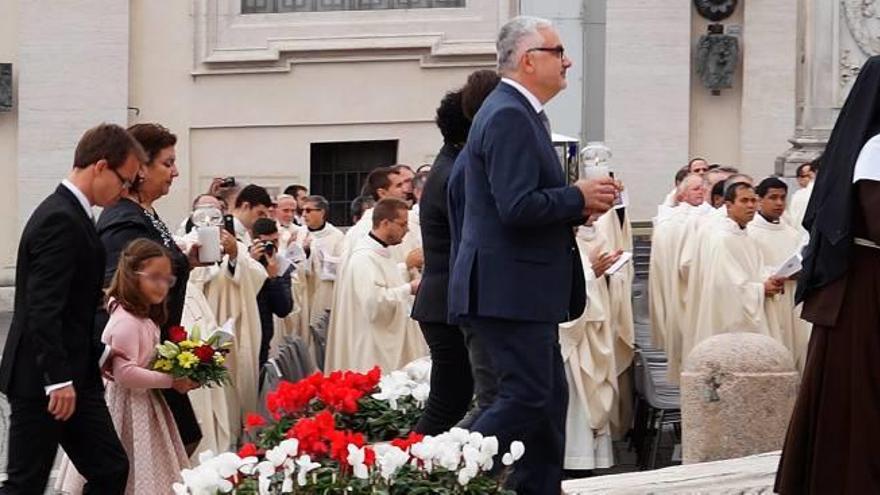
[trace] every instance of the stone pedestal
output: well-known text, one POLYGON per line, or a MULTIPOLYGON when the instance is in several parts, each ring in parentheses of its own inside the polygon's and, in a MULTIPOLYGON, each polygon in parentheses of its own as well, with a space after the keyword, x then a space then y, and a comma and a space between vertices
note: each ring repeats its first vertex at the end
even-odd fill
POLYGON ((729 333, 715 336, 704 341, 694 348, 688 357, 681 378, 681 391, 683 463, 693 463, 735 458, 781 449, 797 393, 799 377, 789 351, 771 337, 750 333, 729 333))

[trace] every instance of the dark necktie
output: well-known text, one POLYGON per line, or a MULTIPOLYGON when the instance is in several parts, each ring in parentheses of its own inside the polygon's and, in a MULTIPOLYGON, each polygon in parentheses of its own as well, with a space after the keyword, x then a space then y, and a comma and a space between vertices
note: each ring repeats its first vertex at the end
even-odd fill
POLYGON ((538 115, 541 122, 544 127, 549 135, 552 137, 552 132, 550 122, 545 112, 542 110, 538 115))

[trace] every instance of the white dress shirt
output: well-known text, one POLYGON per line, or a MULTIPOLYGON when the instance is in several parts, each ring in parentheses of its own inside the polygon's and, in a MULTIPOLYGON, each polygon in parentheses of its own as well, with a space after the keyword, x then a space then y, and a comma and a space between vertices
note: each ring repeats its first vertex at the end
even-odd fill
MULTIPOLYGON (((61 184, 73 193, 76 198, 87 215, 94 221, 94 214, 90 202, 83 192, 67 179, 63 179, 61 184)), ((73 381, 68 381, 50 385, 44 387, 46 395, 49 395, 52 391, 72 385, 73 381)), ((109 355, 110 350, 110 346, 106 346, 99 361, 99 364, 102 368, 109 355)))
POLYGON ((520 83, 510 78, 502 78, 501 82, 505 83, 511 86, 523 95, 529 102, 537 114, 539 114, 544 111, 544 107, 538 98, 520 83))

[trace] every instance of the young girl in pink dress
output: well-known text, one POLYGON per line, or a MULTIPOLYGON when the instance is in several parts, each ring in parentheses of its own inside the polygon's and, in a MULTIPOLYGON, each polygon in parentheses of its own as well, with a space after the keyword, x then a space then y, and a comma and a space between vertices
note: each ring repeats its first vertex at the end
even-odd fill
MULTIPOLYGON (((175 379, 170 375, 151 370, 159 338, 159 327, 166 317, 165 297, 175 282, 170 259, 164 248, 151 240, 139 239, 130 243, 121 253, 117 270, 107 291, 110 318, 102 334, 102 342, 122 351, 128 358, 116 357, 112 364, 113 381, 107 382, 106 401, 116 430, 128 456, 130 468, 125 494, 131 495, 172 493, 171 485, 180 479, 180 471, 190 466, 173 418, 162 396, 155 389, 172 388, 184 394, 198 385, 187 378, 175 379)), ((65 457, 59 479, 60 489, 65 493, 81 493, 83 480, 65 457)))

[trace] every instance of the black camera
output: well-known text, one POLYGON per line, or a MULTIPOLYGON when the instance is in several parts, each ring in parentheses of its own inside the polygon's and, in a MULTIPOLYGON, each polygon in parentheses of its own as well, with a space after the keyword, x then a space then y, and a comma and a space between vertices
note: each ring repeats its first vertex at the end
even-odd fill
POLYGON ((273 256, 276 250, 276 246, 274 242, 272 241, 265 241, 263 244, 265 254, 270 257, 273 256))
POLYGON ((236 181, 234 177, 227 177, 222 179, 220 183, 220 187, 226 188, 230 187, 234 187, 236 185, 236 181))

